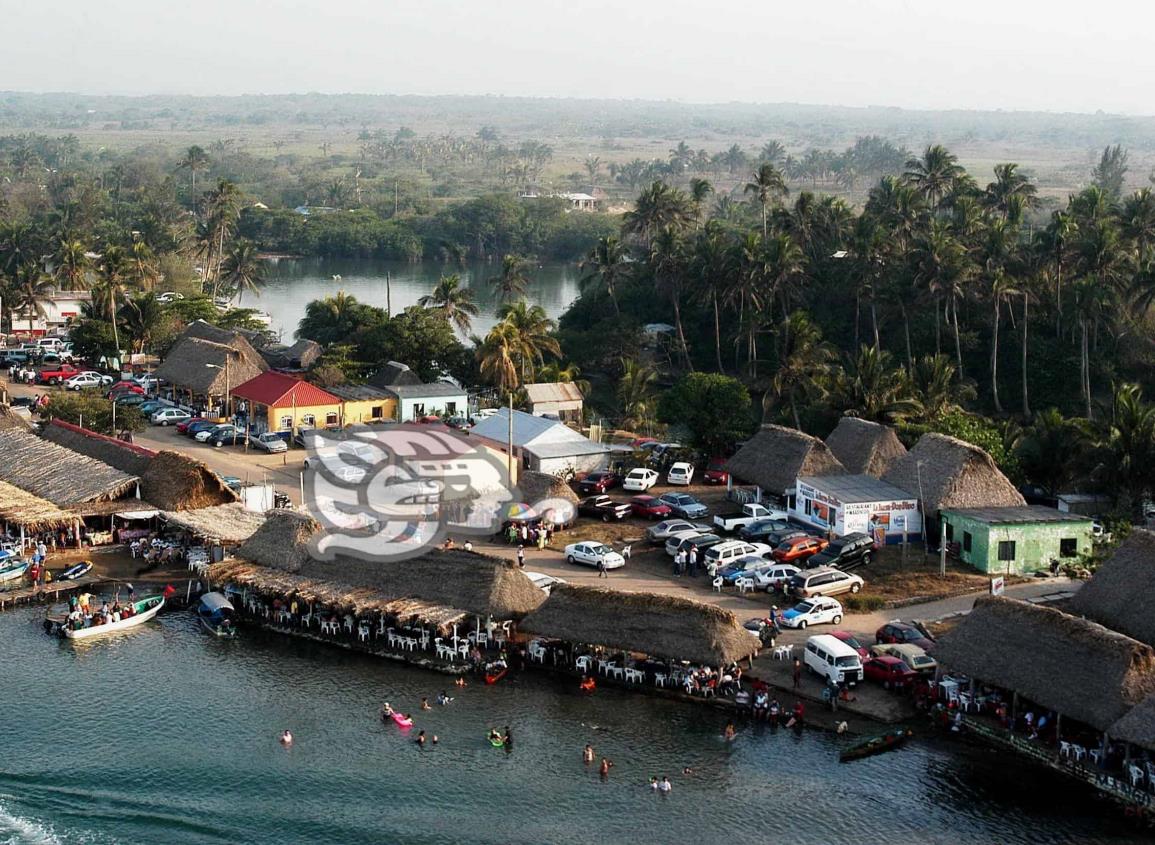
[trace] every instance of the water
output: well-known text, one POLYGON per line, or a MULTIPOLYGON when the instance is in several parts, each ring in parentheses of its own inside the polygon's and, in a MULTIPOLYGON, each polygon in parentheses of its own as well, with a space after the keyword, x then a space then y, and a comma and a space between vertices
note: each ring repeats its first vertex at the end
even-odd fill
POLYGON ((456 689, 445 676, 250 630, 230 642, 200 633, 189 613, 173 613, 119 638, 75 644, 45 636, 34 608, 0 614, 0 703, 8 719, 0 738, 0 843, 12 845, 365 842, 410 843, 633 843, 655 839, 672 842, 907 843, 1099 843, 1143 840, 1087 793, 1053 776, 979 750, 916 741, 902 751, 843 766, 836 761, 837 737, 740 726, 739 740, 727 746, 718 735, 725 719, 717 711, 606 690, 581 698, 570 683, 528 674, 513 684, 456 689), (418 726, 441 738, 438 748, 420 751, 407 735, 376 720, 383 700, 414 714, 418 726), (617 763, 606 783, 579 759, 586 741, 617 763), (513 726, 516 747, 509 755, 484 741, 489 727, 513 726), (443 688, 457 697, 449 707, 419 712, 420 696, 434 697, 443 688), (648 777, 670 775, 675 787, 667 799, 650 792, 648 777), (286 751, 275 739, 288 726, 297 743, 286 751))
MULTIPOLYGON (((343 290, 364 303, 384 308, 387 304, 386 279, 388 275, 393 313, 397 313, 431 292, 441 275, 457 273, 465 285, 471 288, 480 312, 473 322, 472 333, 483 335, 494 325, 499 304, 487 280, 500 273, 500 262, 468 264, 464 267, 428 261, 415 264, 367 259, 338 259, 304 258, 271 260, 267 268, 265 286, 259 296, 244 295, 241 305, 267 311, 272 318, 272 330, 281 334, 283 340, 290 343, 308 302, 343 290), (340 281, 333 281, 333 275, 340 275, 340 281)), ((579 273, 576 265, 549 263, 529 271, 528 301, 541 305, 555 321, 579 294, 579 273)))

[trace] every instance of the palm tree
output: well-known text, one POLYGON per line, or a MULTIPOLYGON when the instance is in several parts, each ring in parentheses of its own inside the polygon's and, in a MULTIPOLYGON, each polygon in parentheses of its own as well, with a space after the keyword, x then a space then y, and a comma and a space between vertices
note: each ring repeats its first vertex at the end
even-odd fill
POLYGON ((1143 188, 1133 194, 1124 201, 1120 214, 1124 236, 1134 243, 1138 263, 1147 263, 1152 257, 1152 250, 1155 245, 1155 195, 1150 188, 1143 188))
POLYGON ((197 145, 189 146, 184 156, 178 163, 178 168, 188 170, 191 177, 191 187, 190 192, 195 204, 196 194, 196 174, 209 169, 210 159, 204 149, 197 145))
POLYGON ((1018 442, 1015 452, 1027 477, 1039 483, 1052 495, 1062 491, 1079 470, 1079 459, 1086 451, 1090 438, 1090 432, 1086 421, 1075 418, 1065 418, 1057 409, 1052 407, 1037 414, 1018 442))
POLYGON ((760 151, 759 156, 760 161, 778 167, 785 159, 786 155, 786 151, 782 143, 776 140, 771 140, 764 144, 760 151))
POLYGON ((518 367, 516 361, 516 356, 520 341, 516 327, 509 323, 502 321, 495 325, 478 347, 477 354, 481 375, 505 393, 510 393, 518 387, 518 367))
POLYGON ((589 181, 591 192, 596 188, 596 183, 598 175, 601 169, 602 163, 600 157, 594 156, 588 156, 584 164, 589 177, 589 181))
POLYGON ((941 350, 940 335, 940 303, 942 303, 949 323, 952 312, 954 317, 953 326, 959 377, 963 376, 960 335, 957 312, 957 302, 962 297, 964 283, 968 280, 971 266, 964 247, 954 236, 945 221, 935 219, 927 232, 917 239, 911 254, 915 281, 933 302, 935 311, 935 351, 937 355, 941 350))
POLYGON ((118 319, 120 308, 126 297, 127 293, 125 278, 130 267, 129 260, 122 247, 111 245, 105 248, 98 271, 98 280, 92 291, 92 302, 111 323, 118 358, 121 351, 119 339, 118 319))
POLYGON ((29 260, 18 266, 13 274, 11 314, 21 314, 32 319, 47 317, 46 304, 51 293, 52 281, 44 277, 37 262, 29 260))
POLYGON ((208 237, 209 250, 205 273, 212 281, 212 296, 216 298, 219 291, 220 269, 224 259, 226 239, 231 235, 239 216, 241 193, 239 188, 229 180, 222 179, 206 198, 206 225, 208 237))
POLYGON ((458 274, 441 275, 431 294, 422 296, 417 302, 420 306, 437 310, 463 334, 467 336, 472 326, 472 318, 479 314, 479 310, 473 301, 473 293, 469 288, 461 286, 461 280, 458 274))
POLYGON ((241 240, 232 247, 221 266, 222 280, 237 292, 239 302, 246 290, 256 295, 265 282, 265 264, 255 244, 247 240, 241 240))
POLYGON ((525 297, 529 282, 527 271, 528 262, 522 257, 512 254, 507 254, 503 257, 501 274, 490 278, 490 284, 496 288, 501 302, 506 302, 525 297))
POLYGON ((146 241, 142 239, 132 242, 129 259, 134 280, 139 287, 146 290, 152 290, 159 275, 154 252, 146 241))
POLYGON ((1124 492, 1128 506, 1148 490, 1152 479, 1152 468, 1155 464, 1155 409, 1143 400, 1141 388, 1135 384, 1121 384, 1113 388, 1111 400, 1097 444, 1108 489, 1124 492))
POLYGON ((559 343, 553 335, 556 325, 539 305, 530 305, 524 300, 502 306, 498 315, 501 321, 513 327, 516 331, 516 341, 513 351, 513 356, 517 364, 522 383, 532 382, 538 366, 543 365, 545 355, 559 356, 561 352, 559 343))
POLYGON ((621 363, 622 373, 617 385, 616 392, 618 403, 622 413, 622 426, 628 429, 646 432, 650 429, 656 410, 657 401, 655 390, 658 376, 655 370, 649 366, 634 359, 623 359, 621 363))
POLYGON ((616 315, 620 316, 621 313, 617 297, 618 284, 629 275, 628 252, 624 244, 616 237, 611 235, 600 238, 590 252, 582 261, 580 267, 582 274, 580 281, 582 292, 592 291, 596 294, 604 290, 610 298, 616 315))
POLYGON ((82 290, 87 287, 88 279, 88 272, 91 266, 86 245, 80 240, 70 239, 61 241, 54 256, 56 263, 56 278, 67 286, 66 290, 82 290))
POLYGON ((143 292, 127 299, 126 303, 121 307, 118 315, 121 322, 132 337, 132 348, 134 352, 141 353, 145 352, 151 344, 153 336, 165 318, 164 305, 156 300, 155 296, 147 292, 143 292))
POLYGON ((904 176, 909 183, 915 186, 930 207, 936 208, 948 194, 952 192, 960 179, 966 175, 956 156, 941 145, 932 145, 927 147, 921 159, 913 158, 907 161, 904 176))
POLYGON ((688 350, 681 313, 681 302, 687 267, 685 245, 677 231, 671 227, 665 227, 651 243, 648 261, 658 291, 668 298, 673 308, 675 327, 683 365, 688 371, 693 369, 688 350))
POLYGON ((694 214, 695 218, 700 219, 702 214, 702 209, 707 198, 715 191, 710 181, 704 178, 695 177, 691 179, 690 184, 689 197, 694 209, 694 214))
POLYGON ((797 403, 800 397, 814 398, 825 395, 831 366, 837 358, 833 347, 823 341, 821 331, 804 311, 795 311, 784 321, 780 330, 783 340, 779 358, 779 367, 773 379, 768 397, 773 396, 777 402, 785 402, 789 405, 795 428, 802 429, 797 403))
POLYGON ((729 243, 722 226, 713 220, 707 223, 704 229, 695 240, 690 268, 695 284, 696 289, 709 298, 712 307, 716 363, 717 372, 724 372, 721 356, 721 340, 720 299, 725 293, 728 279, 729 261, 729 243))
POLYGON ((949 413, 961 409, 965 403, 974 399, 976 395, 975 387, 968 381, 956 380, 956 367, 946 355, 927 355, 917 359, 911 369, 910 388, 916 410, 912 416, 914 420, 926 424, 932 423, 949 413))
POLYGON ((1093 276, 1080 278, 1074 286, 1076 315, 1080 332, 1080 376, 1081 390, 1084 401, 1086 419, 1092 419, 1092 395, 1090 365, 1091 338, 1104 318, 1110 312, 1113 297, 1111 288, 1102 284, 1093 276))
POLYGON ((844 367, 836 373, 833 386, 832 406, 837 410, 872 421, 890 423, 917 412, 918 405, 911 395, 909 378, 905 371, 894 363, 893 357, 888 351, 875 349, 868 345, 862 345, 856 355, 847 355, 844 367))
POLYGON ((995 181, 988 184, 985 198, 987 206, 1001 213, 1004 220, 1019 222, 1016 216, 1034 206, 1036 202, 1037 188, 1029 179, 1018 171, 1018 165, 1014 163, 1005 163, 994 166, 995 181))
POLYGON ((574 364, 563 365, 558 362, 548 362, 537 371, 537 377, 540 381, 548 383, 573 383, 584 396, 589 396, 591 388, 589 380, 581 378, 581 368, 574 364))
POLYGON ((761 207, 762 217, 762 232, 764 239, 767 235, 769 207, 775 199, 787 195, 788 191, 783 174, 773 165, 769 163, 763 163, 753 175, 751 181, 744 186, 744 193, 753 194, 761 207))
POLYGON ((1054 211, 1050 225, 1042 235, 1041 242, 1043 247, 1053 259, 1054 267, 1055 331, 1056 337, 1062 336, 1062 290, 1064 262, 1070 247, 1070 242, 1077 230, 1077 223, 1071 214, 1061 211, 1054 211))
POLYGON ((685 192, 656 180, 638 196, 634 209, 623 215, 622 232, 637 239, 643 249, 648 249, 650 242, 658 232, 667 229, 679 232, 690 227, 695 219, 693 203, 685 192))

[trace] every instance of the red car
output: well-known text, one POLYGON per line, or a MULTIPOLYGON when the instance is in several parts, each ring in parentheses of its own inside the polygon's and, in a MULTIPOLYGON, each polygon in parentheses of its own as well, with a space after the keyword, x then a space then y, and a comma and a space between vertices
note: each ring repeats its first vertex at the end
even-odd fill
POLYGON ((879 656, 871 658, 864 663, 864 672, 865 678, 881 683, 885 689, 899 689, 908 687, 918 679, 918 673, 913 670, 900 659, 892 656, 879 656))
POLYGON ((863 661, 867 660, 870 656, 869 651, 855 635, 850 632, 841 630, 830 631, 830 635, 840 640, 858 652, 863 661))
POLYGON ((672 513, 671 508, 655 497, 648 495, 640 495, 632 498, 629 502, 633 515, 655 520, 668 518, 672 513))
POLYGON ((725 460, 721 458, 713 458, 708 462, 706 470, 703 476, 705 483, 715 485, 728 483, 730 477, 728 472, 724 468, 725 460))
POLYGON ((107 398, 112 398, 116 395, 124 393, 129 393, 144 394, 146 391, 138 384, 134 382, 122 380, 112 385, 107 394, 107 398))
POLYGON ((917 645, 929 652, 934 649, 934 642, 926 637, 924 633, 913 625, 899 622, 892 622, 884 625, 876 631, 876 643, 907 643, 917 645))
POLYGON ((588 474, 577 483, 578 492, 588 495, 605 494, 608 490, 621 485, 623 479, 616 472, 600 471, 588 474))
POLYGON ((783 540, 772 552, 772 556, 776 561, 785 563, 803 561, 821 551, 828 545, 828 541, 822 538, 806 535, 783 540))

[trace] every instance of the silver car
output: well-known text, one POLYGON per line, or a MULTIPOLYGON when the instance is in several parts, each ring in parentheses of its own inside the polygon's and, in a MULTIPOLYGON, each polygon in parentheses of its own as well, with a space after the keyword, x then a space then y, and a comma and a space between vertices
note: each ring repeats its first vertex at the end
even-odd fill
POLYGON ((266 432, 261 434, 249 436, 249 443, 252 448, 262 450, 271 453, 278 453, 287 451, 288 447, 284 439, 272 432, 266 432))
POLYGON ((704 532, 709 530, 709 526, 698 525, 683 519, 668 519, 646 529, 647 541, 653 544, 663 544, 675 533, 683 531, 700 531, 704 532))

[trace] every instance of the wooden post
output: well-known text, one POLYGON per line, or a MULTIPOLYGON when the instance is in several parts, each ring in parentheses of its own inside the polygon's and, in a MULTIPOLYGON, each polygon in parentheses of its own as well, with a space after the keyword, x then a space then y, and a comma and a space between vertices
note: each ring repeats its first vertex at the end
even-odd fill
POLYGON ((1062 717, 1061 713, 1056 713, 1056 743, 1061 743, 1061 723, 1062 717))
POLYGON ((1014 691, 1012 697, 1011 720, 1011 727, 1012 733, 1017 722, 1017 714, 1018 692, 1014 691))

